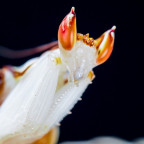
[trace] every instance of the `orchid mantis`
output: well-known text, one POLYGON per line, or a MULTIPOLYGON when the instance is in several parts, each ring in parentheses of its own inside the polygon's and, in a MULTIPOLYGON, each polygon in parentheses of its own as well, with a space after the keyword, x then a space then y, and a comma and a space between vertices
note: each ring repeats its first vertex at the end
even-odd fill
MULTIPOLYGON (((92 69, 97 66, 105 62, 110 56, 112 52, 114 43, 114 32, 117 27, 114 26, 97 39, 90 38, 88 33, 85 35, 77 33, 76 22, 76 16, 74 8, 72 8, 69 14, 64 18, 59 27, 58 34, 58 47, 57 42, 49 45, 53 50, 47 51, 37 58, 32 59, 27 62, 23 65, 19 67, 5 66, 0 72, 0 100, 1 104, 0 111, 0 144, 18 144, 22 143, 24 144, 39 143, 43 144, 42 141, 46 141, 50 144, 54 144, 57 140, 58 130, 55 128, 64 117, 69 114, 74 105, 80 98, 85 90, 95 77, 92 69)), ((26 56, 23 52, 21 56, 26 56)), ((26 54, 29 54, 28 50, 26 54)))

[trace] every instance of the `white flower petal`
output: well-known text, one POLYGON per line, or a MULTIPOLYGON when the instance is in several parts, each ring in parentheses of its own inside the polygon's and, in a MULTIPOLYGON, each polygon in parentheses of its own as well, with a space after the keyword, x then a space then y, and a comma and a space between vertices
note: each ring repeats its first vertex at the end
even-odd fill
POLYGON ((100 137, 96 138, 86 141, 71 142, 65 142, 59 144, 134 144, 134 143, 123 140, 119 138, 111 137, 100 137))
POLYGON ((0 110, 0 143, 3 143, 6 138, 8 144, 8 143, 12 144, 12 143, 16 144, 16 141, 22 143, 28 143, 28 142, 38 138, 40 138, 36 136, 39 135, 39 131, 37 131, 39 127, 43 127, 44 128, 46 124, 45 120, 48 116, 49 109, 53 100, 52 100, 55 93, 56 88, 58 79, 59 68, 60 67, 56 65, 55 61, 55 57, 59 55, 59 52, 53 52, 53 54, 49 55, 44 54, 46 55, 43 56, 31 66, 25 74, 17 85, 9 95, 8 97, 3 104, 0 110), (8 141, 10 137, 11 141, 9 143, 8 141), (15 138, 18 137, 17 139, 15 138))
POLYGON ((139 138, 135 140, 132 142, 128 141, 115 137, 110 137, 106 136, 108 137, 98 137, 90 140, 84 141, 80 141, 74 142, 76 141, 70 142, 63 142, 59 144, 144 144, 144 138, 139 138))
POLYGON ((144 137, 140 138, 137 138, 134 142, 134 144, 144 144, 144 137))

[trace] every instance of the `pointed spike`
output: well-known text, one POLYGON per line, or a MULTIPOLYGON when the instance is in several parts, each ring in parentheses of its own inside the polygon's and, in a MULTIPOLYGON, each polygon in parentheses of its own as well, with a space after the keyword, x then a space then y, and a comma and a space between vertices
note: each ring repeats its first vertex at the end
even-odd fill
POLYGON ((59 123, 57 123, 57 126, 61 126, 61 124, 59 123))
POLYGON ((71 110, 70 112, 69 110, 68 114, 72 114, 71 110))

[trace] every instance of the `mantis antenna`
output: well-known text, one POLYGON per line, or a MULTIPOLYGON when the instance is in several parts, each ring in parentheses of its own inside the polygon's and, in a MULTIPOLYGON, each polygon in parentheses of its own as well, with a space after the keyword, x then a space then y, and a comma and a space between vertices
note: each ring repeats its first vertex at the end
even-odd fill
POLYGON ((43 52, 47 50, 50 50, 58 48, 58 42, 56 41, 52 41, 54 42, 51 42, 47 44, 41 45, 34 48, 32 48, 21 50, 13 50, 3 46, 0 46, 0 56, 4 57, 5 58, 13 59, 17 59, 26 57, 31 56, 35 54, 37 54, 41 52, 43 52))

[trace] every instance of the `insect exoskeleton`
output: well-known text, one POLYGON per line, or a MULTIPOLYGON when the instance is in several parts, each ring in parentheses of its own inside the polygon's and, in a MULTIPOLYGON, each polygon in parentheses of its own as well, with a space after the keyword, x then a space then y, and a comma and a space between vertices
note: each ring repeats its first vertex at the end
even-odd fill
POLYGON ((60 49, 63 63, 66 65, 70 73, 70 80, 73 81, 77 81, 85 77, 87 77, 89 72, 95 67, 105 62, 110 56, 112 52, 114 43, 114 32, 116 28, 114 25, 110 30, 109 30, 104 33, 104 34, 97 39, 90 38, 88 34, 84 35, 79 33, 77 33, 76 22, 76 16, 74 7, 73 6, 69 14, 64 18, 59 27, 58 34, 59 47, 60 49))

